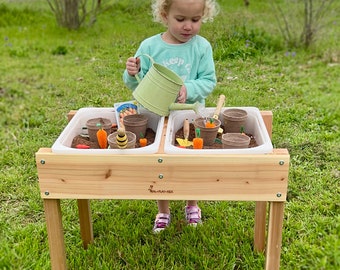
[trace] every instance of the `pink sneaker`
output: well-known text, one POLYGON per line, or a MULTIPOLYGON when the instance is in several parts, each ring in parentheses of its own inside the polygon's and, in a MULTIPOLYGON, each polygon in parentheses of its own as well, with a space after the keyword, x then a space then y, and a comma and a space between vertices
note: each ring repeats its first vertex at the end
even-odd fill
POLYGON ((185 209, 186 220, 189 225, 195 227, 198 225, 196 224, 202 224, 201 215, 201 209, 197 206, 186 206, 185 209))
POLYGON ((158 233, 162 231, 167 227, 169 226, 170 222, 170 214, 162 213, 158 213, 156 216, 155 223, 153 228, 153 232, 156 233, 158 233))

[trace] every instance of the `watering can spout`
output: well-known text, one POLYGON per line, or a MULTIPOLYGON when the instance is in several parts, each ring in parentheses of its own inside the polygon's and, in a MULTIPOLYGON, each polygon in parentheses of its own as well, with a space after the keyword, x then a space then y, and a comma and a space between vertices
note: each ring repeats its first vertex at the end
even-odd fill
POLYGON ((196 114, 201 115, 199 116, 205 117, 205 106, 202 104, 196 101, 196 102, 192 104, 180 103, 174 103, 170 104, 169 108, 170 112, 172 110, 194 110, 196 114))

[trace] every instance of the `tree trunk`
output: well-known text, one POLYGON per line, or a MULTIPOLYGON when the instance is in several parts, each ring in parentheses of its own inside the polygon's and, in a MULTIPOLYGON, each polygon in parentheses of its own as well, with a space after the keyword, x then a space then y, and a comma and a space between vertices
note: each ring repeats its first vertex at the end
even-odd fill
POLYGON ((78 10, 79 3, 79 0, 64 0, 64 13, 63 26, 68 28, 71 29, 78 29, 80 26, 80 22, 78 10))

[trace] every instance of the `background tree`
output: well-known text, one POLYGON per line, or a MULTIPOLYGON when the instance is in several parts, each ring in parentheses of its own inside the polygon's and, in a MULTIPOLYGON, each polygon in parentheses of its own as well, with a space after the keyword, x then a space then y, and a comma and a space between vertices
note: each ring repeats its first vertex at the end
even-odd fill
POLYGON ((288 47, 302 47, 309 48, 316 40, 318 35, 320 35, 320 30, 326 26, 334 18, 332 15, 332 10, 335 0, 287 0, 280 4, 273 1, 272 4, 273 8, 278 15, 276 17, 280 31, 288 47))
POLYGON ((101 0, 90 0, 92 1, 84 0, 47 0, 48 3, 52 11, 55 15, 58 25, 70 29, 77 29, 83 25, 87 20, 89 26, 95 23, 97 15, 101 6, 101 0))

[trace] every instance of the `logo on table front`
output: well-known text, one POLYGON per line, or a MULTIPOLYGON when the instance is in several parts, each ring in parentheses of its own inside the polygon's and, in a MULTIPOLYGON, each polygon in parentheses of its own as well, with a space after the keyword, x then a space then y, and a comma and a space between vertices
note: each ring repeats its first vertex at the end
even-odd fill
POLYGON ((172 190, 164 190, 160 189, 156 190, 152 189, 155 187, 152 185, 150 185, 148 191, 149 189, 150 193, 174 193, 174 191, 172 190))

